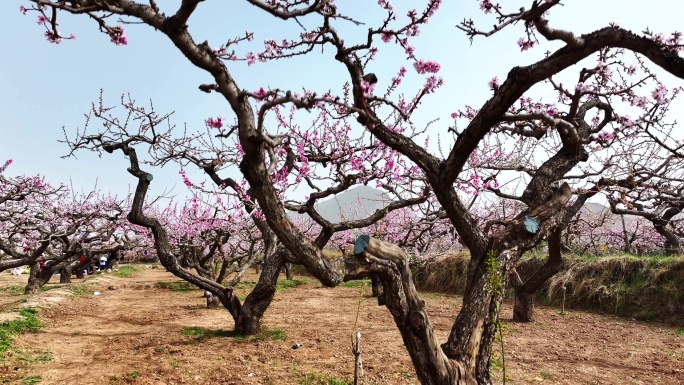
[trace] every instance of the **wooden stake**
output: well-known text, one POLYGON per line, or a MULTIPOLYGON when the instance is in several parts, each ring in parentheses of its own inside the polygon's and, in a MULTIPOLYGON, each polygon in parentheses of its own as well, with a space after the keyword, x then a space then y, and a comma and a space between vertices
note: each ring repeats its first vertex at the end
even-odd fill
POLYGON ((565 314, 565 304, 566 290, 566 286, 563 286, 562 289, 562 314, 565 314))
POLYGON ((361 353, 360 342, 361 334, 358 330, 355 335, 355 340, 353 343, 352 350, 355 357, 354 383, 354 385, 359 385, 359 377, 363 375, 363 369, 362 364, 361 353))

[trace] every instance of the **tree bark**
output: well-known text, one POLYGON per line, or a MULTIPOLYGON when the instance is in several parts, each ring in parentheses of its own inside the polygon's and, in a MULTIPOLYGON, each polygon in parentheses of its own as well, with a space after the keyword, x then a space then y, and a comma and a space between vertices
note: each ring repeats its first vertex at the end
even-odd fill
POLYGON ((113 251, 108 254, 107 263, 107 269, 114 269, 119 259, 119 255, 117 251, 113 251))
POLYGON ((221 303, 219 298, 215 296, 210 292, 205 290, 205 294, 207 305, 206 305, 208 309, 214 309, 218 308, 221 303))
POLYGON ((41 288, 52 278, 53 272, 52 268, 46 267, 42 267, 39 263, 35 262, 31 267, 27 285, 25 288, 25 294, 35 294, 41 291, 41 288))
POLYGON ((632 253, 632 249, 629 234, 626 225, 625 221, 624 214, 620 215, 622 224, 624 243, 624 252, 628 253, 632 253))
POLYGON ((491 352, 491 346, 486 346, 492 343, 494 334, 490 329, 489 310, 492 306, 493 297, 487 288, 487 274, 479 271, 466 289, 463 301, 463 306, 458 314, 452 327, 448 341, 441 346, 448 357, 455 361, 461 362, 468 377, 478 379, 478 384, 489 384, 488 374, 484 378, 477 378, 479 369, 481 359, 489 360, 489 357, 480 358, 481 352, 491 352))
POLYGON ((666 255, 677 255, 681 253, 682 249, 680 240, 678 236, 666 227, 669 222, 663 223, 654 223, 654 229, 661 235, 665 238, 664 247, 664 251, 666 255))
POLYGON ((293 280, 294 278, 294 276, 292 272, 292 267, 291 263, 285 263, 284 266, 286 277, 287 280, 293 280))
POLYGON ((67 265, 67 266, 62 267, 60 270, 60 283, 71 283, 72 269, 72 267, 67 265))
POLYGON ((273 252, 268 249, 276 247, 274 243, 265 247, 265 256, 263 262, 262 271, 258 281, 254 288, 248 295, 243 303, 235 323, 235 332, 244 335, 252 335, 260 333, 263 315, 272 301, 276 292, 277 282, 281 270, 285 262, 285 255, 286 251, 283 248, 273 252))
POLYGON ((448 358, 440 347, 439 343, 425 309, 425 304, 418 296, 412 278, 407 255, 397 246, 361 235, 357 242, 367 243, 362 252, 356 255, 372 263, 371 267, 377 275, 383 286, 386 299, 386 305, 393 317, 416 370, 419 381, 424 385, 472 385, 477 383, 475 377, 474 372, 468 373, 463 365, 459 362, 448 358))
POLYGON ((556 228, 548 235, 548 242, 549 256, 545 264, 540 267, 535 266, 534 261, 530 262, 529 267, 525 270, 521 271, 519 275, 513 277, 511 283, 515 291, 515 300, 513 314, 513 322, 534 322, 534 306, 536 293, 542 288, 546 281, 555 275, 561 270, 563 263, 561 248, 561 238, 562 230, 556 228), (522 281, 524 276, 526 280, 522 281))
POLYGON ((513 313, 513 322, 534 322, 534 312, 535 294, 530 292, 516 291, 515 296, 515 301, 513 313))
POLYGON ((381 281, 377 274, 370 274, 371 284, 371 295, 377 298, 378 304, 380 306, 385 305, 385 298, 381 281))
MULTIPOLYGON (((491 358, 497 333, 499 332, 500 305, 503 300, 504 289, 502 287, 499 293, 495 294, 490 303, 489 316, 485 319, 483 331, 481 339, 480 348, 476 361, 476 376, 478 385, 487 385, 491 384, 491 376, 490 372, 491 364, 491 358)), ((505 377, 505 362, 503 362, 504 374, 505 377)))

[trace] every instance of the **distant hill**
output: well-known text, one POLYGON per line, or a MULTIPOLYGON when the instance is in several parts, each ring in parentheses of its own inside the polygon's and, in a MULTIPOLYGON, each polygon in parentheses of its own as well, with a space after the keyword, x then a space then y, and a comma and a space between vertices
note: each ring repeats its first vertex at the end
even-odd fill
MULTIPOLYGON (((363 218, 378 209, 384 207, 390 198, 381 190, 369 186, 359 185, 318 203, 316 207, 321 216, 327 220, 333 222, 339 222, 345 220, 354 220, 363 218)), ((298 214, 295 212, 290 212, 290 217, 295 217, 302 214, 298 214)))
MULTIPOLYGON (((369 186, 359 185, 318 203, 316 207, 319 213, 326 219, 334 223, 346 220, 354 220, 363 218, 386 205, 390 200, 386 192, 369 186)), ((610 213, 610 207, 598 203, 588 202, 581 210, 586 214, 592 216, 598 215, 605 212, 607 215, 605 225, 622 227, 620 216, 610 213)), ((632 216, 625 216, 625 221, 628 226, 637 218, 632 216)), ((290 211, 289 216, 294 219, 299 215, 306 215, 290 211)))
POLYGON ((610 211, 610 207, 605 206, 597 203, 593 203, 589 202, 590 203, 585 203, 583 210, 587 210, 591 212, 593 214, 599 214, 602 212, 607 210, 610 211))

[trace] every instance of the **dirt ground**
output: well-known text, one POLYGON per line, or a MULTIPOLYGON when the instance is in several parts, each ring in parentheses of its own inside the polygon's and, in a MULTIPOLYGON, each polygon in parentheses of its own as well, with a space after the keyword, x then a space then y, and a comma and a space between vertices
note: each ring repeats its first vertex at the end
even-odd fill
MULTIPOLYGON (((137 273, 126 279, 109 274, 74 283, 85 289, 75 295, 66 287, 53 288, 27 300, 24 295, 8 290, 0 290, 0 311, 14 315, 17 306, 36 305, 48 307, 40 313, 45 326, 37 332, 19 335, 0 367, 6 382, 20 384, 307 384, 341 385, 352 379, 353 361, 350 344, 358 309, 358 330, 362 332, 363 384, 418 384, 410 360, 389 312, 367 296, 369 289, 353 287, 323 288, 312 278, 297 277, 308 282, 303 286, 279 290, 265 317, 264 326, 275 335, 284 331, 285 340, 246 341, 226 335, 232 328, 232 322, 226 310, 206 310, 200 290, 181 291, 155 287, 155 282, 179 281, 164 270, 139 265, 137 273), (296 342, 303 344, 303 348, 291 349, 296 342)), ((570 310, 567 315, 559 315, 557 309, 537 308, 537 322, 530 324, 505 323, 505 365, 509 384, 684 384, 684 325, 672 327, 570 310)), ((433 325, 442 339, 446 337, 460 304, 460 297, 424 293, 433 325)), ((27 276, 14 277, 3 273, 0 277, 0 286, 23 285, 27 276)), ((501 359, 498 353, 494 363, 496 377, 501 378, 501 359)), ((509 303, 504 309, 503 319, 510 320, 512 311, 509 303)), ((251 275, 245 281, 255 281, 257 276, 251 275)))

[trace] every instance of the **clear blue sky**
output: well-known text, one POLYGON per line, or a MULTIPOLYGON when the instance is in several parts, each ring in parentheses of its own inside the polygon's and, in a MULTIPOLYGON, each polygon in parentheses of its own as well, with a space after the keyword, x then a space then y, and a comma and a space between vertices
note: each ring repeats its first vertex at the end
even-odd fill
MULTIPOLYGON (((85 122, 83 116, 103 87, 109 104, 115 104, 122 93, 130 93, 139 101, 153 100, 160 112, 176 111, 174 123, 201 128, 206 117, 222 115, 232 120, 228 105, 219 95, 201 93, 196 87, 211 80, 206 73, 192 66, 162 34, 144 25, 127 25, 128 46, 114 46, 107 36, 98 32, 96 24, 84 16, 62 15, 60 28, 66 35, 74 33, 77 39, 56 45, 47 43, 33 13, 23 17, 18 8, 27 1, 0 1, 0 23, 3 27, 3 37, 0 41, 0 135, 0 161, 14 159, 8 174, 44 174, 54 183, 73 181, 75 187, 92 188, 97 178, 100 189, 121 194, 127 191, 132 178, 126 171, 126 162, 121 153, 98 158, 93 154, 79 152, 78 159, 59 159, 68 152, 66 146, 57 142, 62 136, 62 125, 71 133, 85 122)), ((515 26, 490 38, 477 38, 472 46, 467 38, 455 25, 465 18, 472 18, 484 27, 492 25, 494 21, 480 13, 477 0, 445 0, 437 15, 422 31, 415 43, 419 57, 442 63, 441 75, 447 84, 424 105, 417 121, 441 118, 444 124, 434 126, 435 131, 449 124, 449 114, 467 104, 477 107, 491 94, 486 83, 494 76, 504 79, 511 66, 528 64, 559 44, 521 53, 515 43, 521 35, 522 26, 515 26)), ((609 1, 567 0, 565 6, 555 8, 550 19, 554 26, 584 33, 614 22, 638 33, 648 27, 656 32, 668 33, 683 28, 684 8, 680 0, 615 0, 609 1)), ((259 51, 264 39, 295 36, 300 30, 296 23, 277 20, 243 1, 204 1, 188 23, 196 41, 208 40, 212 46, 218 46, 222 40, 243 34, 247 30, 255 32, 254 42, 236 47, 238 52, 259 51)), ((345 80, 343 68, 327 53, 297 59, 248 67, 245 62, 228 65, 241 87, 254 90, 269 86, 298 91, 303 86, 323 92, 332 87, 338 88, 345 80)), ((378 43, 381 50, 369 69, 380 76, 379 89, 384 89, 404 61, 404 54, 388 52, 384 43, 378 43)), ((375 27, 382 15, 375 1, 337 1, 341 10, 375 27)), ((177 167, 172 165, 161 171, 156 169, 152 192, 157 193, 176 184, 181 192, 177 167)), ((348 41, 362 38, 367 27, 342 29, 348 41)), ((422 0, 393 1, 402 16, 409 5, 418 7, 422 0)), ((500 1, 514 9, 531 4, 531 0, 521 1, 500 1)), ((178 0, 159 2, 168 14, 179 4, 178 0)), ((315 20, 304 18, 303 25, 313 27, 315 20)), ((423 80, 414 76, 416 88, 423 80)))

